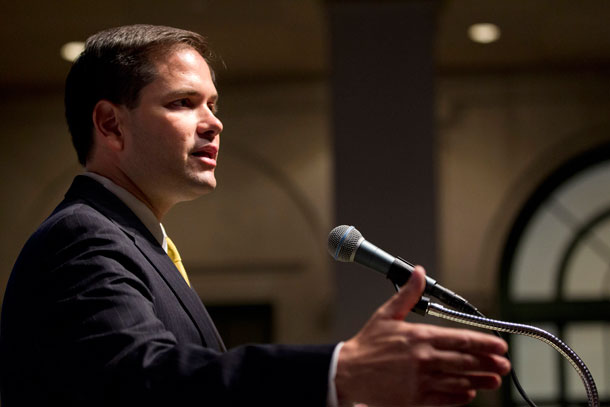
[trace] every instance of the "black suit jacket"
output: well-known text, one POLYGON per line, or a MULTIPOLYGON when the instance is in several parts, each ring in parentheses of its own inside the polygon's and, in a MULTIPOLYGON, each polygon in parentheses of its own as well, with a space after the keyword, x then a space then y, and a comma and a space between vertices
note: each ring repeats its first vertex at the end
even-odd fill
POLYGON ((4 298, 0 335, 0 388, 3 406, 167 406, 325 406, 328 370, 333 346, 303 346, 249 345, 225 352, 215 328, 198 296, 184 281, 169 258, 152 235, 134 214, 115 196, 96 181, 86 176, 77 176, 64 200, 26 243, 13 269, 4 298))

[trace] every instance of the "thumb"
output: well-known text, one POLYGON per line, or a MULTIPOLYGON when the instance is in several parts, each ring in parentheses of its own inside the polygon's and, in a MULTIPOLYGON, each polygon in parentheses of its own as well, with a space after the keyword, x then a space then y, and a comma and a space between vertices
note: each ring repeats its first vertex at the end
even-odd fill
POLYGON ((403 320, 419 300, 424 290, 426 282, 425 277, 425 272, 424 268, 420 266, 416 266, 409 280, 400 290, 378 309, 377 314, 382 318, 399 320, 403 320))

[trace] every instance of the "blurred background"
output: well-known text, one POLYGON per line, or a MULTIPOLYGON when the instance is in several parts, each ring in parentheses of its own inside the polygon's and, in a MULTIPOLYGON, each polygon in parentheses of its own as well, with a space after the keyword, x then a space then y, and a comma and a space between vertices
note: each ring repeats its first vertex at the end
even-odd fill
MULTIPOLYGON (((179 248, 194 286, 209 309, 227 342, 326 342, 349 338, 394 290, 382 276, 353 264, 335 264, 327 254, 326 239, 334 225, 354 224, 369 241, 414 263, 423 264, 434 278, 462 295, 490 317, 533 324, 557 334, 581 356, 594 375, 602 400, 610 404, 610 105, 610 3, 606 0, 328 0, 189 0, 27 1, 3 3, 0 46, 4 53, 0 67, 1 211, 0 293, 4 291, 12 264, 28 237, 59 201, 79 168, 63 118, 63 82, 71 64, 59 54, 63 46, 108 27, 136 23, 161 24, 194 30, 207 36, 215 53, 221 117, 225 126, 217 176, 220 184, 214 194, 177 206, 163 222, 179 248)), ((586 399, 581 380, 553 349, 532 340, 512 337, 512 356, 523 386, 540 406, 577 406, 586 399)), ((510 385, 500 391, 480 395, 475 405, 522 405, 510 385)), ((413 322, 439 323, 414 315, 413 322)))

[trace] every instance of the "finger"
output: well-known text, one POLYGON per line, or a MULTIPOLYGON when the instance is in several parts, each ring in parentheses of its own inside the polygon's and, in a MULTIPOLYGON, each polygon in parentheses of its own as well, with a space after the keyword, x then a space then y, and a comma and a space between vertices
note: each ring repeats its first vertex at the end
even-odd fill
POLYGON ((416 266, 408 282, 402 287, 398 293, 393 296, 377 310, 377 315, 387 319, 403 320, 409 312, 419 300, 425 288, 425 270, 420 266, 416 266))
POLYGON ((453 372, 457 373, 466 372, 473 372, 492 373, 500 375, 506 375, 510 370, 510 362, 502 356, 489 354, 472 354, 449 351, 438 351, 438 349, 428 363, 430 367, 435 370, 441 372, 453 372))
POLYGON ((440 327, 434 327, 436 334, 431 336, 432 344, 438 349, 462 351, 470 353, 491 354, 504 355, 508 350, 508 345, 503 339, 496 336, 470 330, 460 329, 455 329, 440 327))
POLYGON ((476 391, 472 390, 460 393, 454 393, 432 392, 421 395, 416 405, 433 406, 462 406, 472 401, 476 395, 476 391))
POLYGON ((462 393, 471 390, 493 390, 498 388, 501 384, 501 376, 494 374, 457 374, 453 375, 441 374, 436 375, 431 375, 429 379, 426 387, 432 391, 447 393, 462 393))
POLYGON ((469 379, 473 387, 478 390, 495 390, 499 388, 502 383, 502 379, 499 375, 493 374, 475 374, 473 375, 469 375, 469 379))

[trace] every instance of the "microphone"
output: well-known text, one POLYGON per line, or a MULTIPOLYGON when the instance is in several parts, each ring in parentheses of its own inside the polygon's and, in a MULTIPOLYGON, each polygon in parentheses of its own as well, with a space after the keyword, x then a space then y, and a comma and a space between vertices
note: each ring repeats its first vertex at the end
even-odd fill
MULTIPOLYGON (((328 237, 328 249, 331 256, 336 260, 343 262, 354 262, 377 271, 384 275, 393 283, 398 286, 404 285, 409 279, 414 269, 414 265, 399 257, 395 257, 364 239, 361 233, 354 226, 343 225, 333 228, 328 237)), ((445 304, 465 313, 477 314, 478 310, 462 297, 440 285, 433 279, 426 275, 426 282, 425 293, 436 298, 445 304)))

